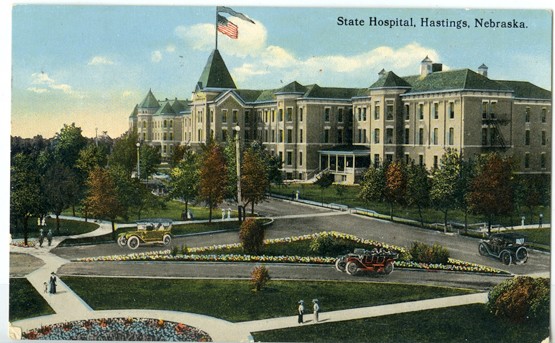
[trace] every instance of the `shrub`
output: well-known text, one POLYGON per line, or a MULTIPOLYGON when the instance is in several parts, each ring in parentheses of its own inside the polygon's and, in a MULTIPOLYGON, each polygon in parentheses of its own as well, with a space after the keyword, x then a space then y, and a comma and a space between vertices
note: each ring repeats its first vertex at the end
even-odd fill
POLYGON ((269 274, 269 270, 264 266, 257 266, 252 270, 251 275, 251 283, 253 286, 253 290, 255 291, 259 291, 263 289, 269 281, 271 279, 269 274))
POLYGON ((176 246, 173 246, 171 249, 170 253, 172 256, 176 256, 178 254, 179 250, 180 249, 176 246))
POLYGON ((447 249, 436 243, 434 243, 431 247, 424 243, 415 241, 412 244, 409 252, 413 260, 417 262, 427 263, 442 264, 447 264, 449 257, 449 253, 447 249))
POLYGON ((181 246, 180 251, 182 255, 186 255, 188 252, 188 248, 186 244, 181 244, 181 246))
POLYGON ((259 254, 262 250, 264 238, 264 229, 260 222, 252 218, 247 218, 241 225, 239 235, 244 250, 249 253, 259 254))
POLYGON ((549 321, 549 316, 550 294, 549 279, 545 278, 535 278, 524 276, 520 276, 502 282, 493 288, 489 293, 487 306, 490 312, 496 316, 506 318, 514 322, 535 321, 549 321))
POLYGON ((309 247, 312 252, 321 256, 326 256, 334 250, 335 246, 335 239, 329 235, 323 236, 322 235, 314 238, 312 240, 309 247))

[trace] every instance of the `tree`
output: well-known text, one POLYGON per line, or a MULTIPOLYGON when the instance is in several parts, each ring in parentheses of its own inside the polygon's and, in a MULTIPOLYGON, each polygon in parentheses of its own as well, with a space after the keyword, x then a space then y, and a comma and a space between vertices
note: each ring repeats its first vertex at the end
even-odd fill
POLYGON ((488 228, 488 234, 491 233, 491 226, 492 222, 496 216, 513 213, 514 207, 513 162, 507 158, 503 158, 497 154, 490 154, 478 164, 476 175, 471 181, 470 190, 467 197, 469 208, 473 213, 483 215, 487 218, 488 228))
POLYGON ((237 163, 236 142, 230 135, 227 141, 224 146, 223 150, 223 154, 225 158, 226 162, 227 169, 228 175, 227 177, 228 183, 226 186, 226 193, 225 198, 237 200, 238 191, 237 188, 237 163))
POLYGON ((281 169, 283 163, 278 155, 273 155, 267 150, 265 146, 258 141, 253 141, 249 147, 259 154, 263 160, 266 167, 267 174, 269 182, 268 188, 273 184, 278 186, 283 184, 283 177, 281 169))
POLYGON ((271 279, 268 268, 264 266, 258 266, 254 267, 251 273, 251 284, 252 284, 254 288, 252 289, 256 292, 261 291, 271 279))
POLYGON ((169 183, 170 191, 169 196, 174 199, 179 199, 185 203, 185 213, 188 213, 188 204, 197 197, 199 189, 199 162, 198 155, 194 153, 190 147, 186 147, 184 151, 182 159, 170 172, 170 179, 169 183))
POLYGON ((228 175, 225 158, 220 147, 212 142, 206 149, 203 155, 202 162, 200 170, 199 197, 207 203, 209 208, 209 222, 211 222, 213 209, 222 202, 226 193, 226 188, 228 184, 228 175))
POLYGON ((94 168, 98 166, 102 167, 106 166, 107 161, 107 157, 99 147, 94 144, 89 144, 81 150, 80 150, 78 158, 76 162, 76 167, 81 173, 85 175, 85 180, 88 175, 94 168))
POLYGON ((466 160, 461 157, 459 175, 458 179, 456 184, 455 195, 456 206, 461 209, 464 213, 464 226, 465 232, 467 232, 468 226, 468 216, 469 210, 467 198, 468 193, 470 192, 471 182, 474 177, 475 169, 475 164, 473 160, 466 160))
POLYGON ((160 153, 158 148, 148 145, 141 145, 140 150, 140 159, 139 163, 140 167, 140 175, 143 180, 148 180, 149 176, 155 173, 157 167, 161 162, 161 158, 160 153))
POLYGON ((328 188, 333 184, 334 180, 334 175, 327 171, 325 171, 319 175, 314 183, 315 185, 319 186, 321 194, 321 199, 322 205, 324 201, 323 194, 324 190, 328 188))
POLYGON ((243 246, 244 251, 250 254, 260 254, 261 251, 264 244, 264 229, 260 222, 255 219, 251 217, 246 219, 241 225, 239 236, 241 242, 243 246))
POLYGON ((241 188, 242 198, 245 208, 249 203, 251 206, 251 214, 254 214, 254 206, 262 201, 266 198, 266 192, 269 187, 269 181, 266 166, 262 157, 258 152, 251 148, 249 148, 244 152, 241 167, 241 188))
POLYGON ((430 188, 431 184, 428 172, 424 166, 417 165, 413 162, 407 166, 406 200, 408 205, 417 207, 420 220, 421 227, 424 227, 424 222, 422 213, 422 209, 428 207, 430 200, 430 188))
POLYGON ((69 168, 76 169, 76 161, 78 160, 80 151, 86 146, 87 140, 82 134, 81 128, 75 126, 75 122, 70 125, 64 124, 63 128, 55 136, 53 140, 54 147, 55 159, 59 161, 69 168))
POLYGON ((405 167, 403 163, 399 161, 395 161, 388 164, 386 168, 385 175, 385 180, 386 184, 385 189, 385 198, 390 206, 390 217, 393 222, 393 205, 396 203, 402 205, 405 203, 406 186, 407 183, 405 167))
POLYGON ((545 174, 520 174, 515 176, 515 204, 519 212, 522 213, 525 211, 521 207, 527 207, 529 212, 528 218, 532 224, 533 221, 534 207, 541 206, 547 206, 550 202, 550 176, 545 174))
POLYGON ((177 166, 179 162, 181 162, 184 158, 185 153, 191 148, 187 145, 176 145, 173 150, 169 159, 169 164, 171 168, 173 168, 177 166))
POLYGON ((96 167, 90 174, 87 180, 88 192, 85 200, 88 210, 94 218, 106 218, 111 221, 112 231, 112 239, 115 239, 115 221, 118 216, 124 214, 124 209, 118 197, 118 193, 114 179, 108 170, 98 167, 96 167))
POLYGON ((124 134, 119 138, 115 140, 112 152, 109 156, 108 161, 109 166, 118 165, 124 168, 127 173, 131 175, 136 168, 137 164, 137 149, 138 135, 133 132, 129 132, 124 134))
POLYGON ((360 187, 359 198, 367 202, 380 202, 384 201, 385 197, 385 192, 386 182, 384 168, 377 168, 371 165, 366 171, 363 176, 362 182, 360 187))
POLYGON ((430 193, 430 198, 433 206, 444 214, 444 224, 446 228, 448 224, 448 212, 456 207, 456 203, 455 199, 457 187, 457 183, 460 173, 461 158, 458 152, 453 149, 447 149, 445 153, 442 156, 440 162, 441 166, 433 170, 432 175, 432 183, 430 193))
POLYGON ((59 162, 55 162, 49 166, 42 178, 43 187, 48 209, 53 212, 56 217, 56 230, 59 235, 60 231, 60 221, 59 217, 63 210, 70 208, 71 204, 75 203, 79 192, 79 186, 77 177, 71 169, 59 162))

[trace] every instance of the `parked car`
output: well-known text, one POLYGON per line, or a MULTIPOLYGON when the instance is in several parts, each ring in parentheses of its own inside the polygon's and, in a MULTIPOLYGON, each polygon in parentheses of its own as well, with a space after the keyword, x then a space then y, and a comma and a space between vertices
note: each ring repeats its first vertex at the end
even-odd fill
POLYGON ((137 221, 137 230, 133 231, 129 231, 119 234, 118 239, 118 244, 122 247, 128 246, 131 249, 137 249, 142 244, 157 244, 170 245, 172 238, 171 232, 173 223, 171 219, 156 218, 152 219, 148 219, 137 221))
POLYGON ((528 259, 528 252, 525 243, 525 236, 520 233, 499 233, 490 235, 488 239, 481 240, 479 244, 479 251, 480 255, 493 257, 499 259, 506 265, 510 265, 511 263, 518 264, 526 263, 528 259))
POLYGON ((354 252, 338 257, 335 262, 335 266, 338 271, 345 272, 351 275, 356 275, 357 273, 365 271, 370 272, 376 272, 386 274, 390 274, 394 268, 394 262, 398 257, 398 253, 380 249, 374 249, 370 250, 360 249, 355 249, 354 252))

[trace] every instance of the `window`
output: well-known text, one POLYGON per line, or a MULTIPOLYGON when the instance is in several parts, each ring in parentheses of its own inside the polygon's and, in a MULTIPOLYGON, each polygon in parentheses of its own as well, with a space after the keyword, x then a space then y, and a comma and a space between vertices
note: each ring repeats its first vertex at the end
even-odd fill
POLYGON ((418 144, 421 145, 425 144, 424 143, 424 130, 423 128, 419 128, 418 140, 418 144))
POLYGON ((143 128, 146 128, 147 126, 147 121, 143 121, 143 128))
POLYGON ((227 141, 228 136, 227 133, 227 129, 223 129, 222 132, 222 141, 227 141))
POLYGON ((275 130, 272 129, 271 132, 271 141, 272 143, 275 142, 275 130))
POLYGON ((286 164, 289 166, 293 165, 292 164, 292 151, 287 151, 286 154, 286 164))
POLYGON ((487 119, 487 112, 488 102, 482 102, 482 117, 483 119, 487 119))
POLYGON ((388 163, 392 163, 393 161, 393 154, 386 154, 386 160, 388 163))
POLYGON ((367 109, 368 108, 364 107, 362 109, 362 120, 365 121, 367 120, 367 109))
POLYGON ((358 121, 362 121, 362 109, 359 107, 357 107, 358 121))
POLYGON ((278 112, 278 121, 281 122, 283 121, 283 109, 279 109, 278 112))
POLYGON ((232 113, 232 117, 233 121, 231 122, 236 123, 238 122, 238 112, 237 110, 233 110, 232 113))
POLYGON ((200 128, 197 132, 198 141, 202 141, 202 131, 200 128))
POLYGON ((388 144, 393 144, 393 128, 386 128, 386 133, 385 142, 388 144))
POLYGON ((378 128, 374 129, 374 142, 375 144, 379 144, 380 142, 380 129, 376 129, 378 128))
POLYGON ((278 152, 279 161, 282 163, 283 163, 283 152, 281 151, 278 152))
POLYGON ((286 140, 287 138, 287 143, 291 143, 293 142, 293 138, 292 129, 287 129, 287 135, 286 140))
POLYGON ((244 114, 245 123, 247 126, 250 122, 250 111, 248 110, 246 110, 244 114))
POLYGON ((406 121, 410 120, 410 108, 409 104, 405 104, 407 105, 404 105, 404 117, 406 121))
POLYGON ((424 157, 421 153, 419 156, 419 164, 420 166, 424 166, 424 157))
POLYGON ((424 104, 419 104, 418 108, 418 112, 419 120, 423 120, 424 118, 424 104))
POLYGON ((363 143, 367 143, 367 136, 366 129, 363 129, 362 132, 362 141, 363 143))
POLYGON ((299 134, 299 142, 302 143, 303 143, 303 129, 300 129, 299 134))
POLYGON ((222 110, 222 123, 227 123, 227 110, 222 110))
POLYGON ((278 143, 283 143, 284 139, 284 131, 281 129, 279 130, 278 143))
POLYGON ((374 154, 374 166, 375 168, 379 168, 380 164, 380 155, 378 154, 374 154))
POLYGON ((167 120, 164 120, 163 123, 163 128, 167 128, 167 120))
POLYGON ((325 108, 324 111, 324 120, 325 122, 329 122, 330 120, 330 113, 331 109, 329 108, 325 108))
POLYGON ((169 140, 173 140, 174 139, 173 136, 173 132, 170 132, 169 135, 169 140))
POLYGON ((540 156, 540 167, 543 169, 547 168, 546 167, 546 155, 545 153, 541 153, 540 156))
POLYGON ((374 119, 376 120, 380 119, 380 106, 378 102, 377 101, 374 107, 374 119))
POLYGON ((275 111, 273 108, 271 111, 271 121, 274 122, 275 122, 275 111))
POLYGON ((245 130, 244 133, 244 139, 247 141, 251 140, 250 139, 249 131, 247 130, 245 130))
POLYGON ((484 146, 488 144, 488 129, 486 128, 482 128, 482 145, 484 145, 484 146))
POLYGON ((525 112, 525 122, 528 123, 530 122, 530 107, 526 107, 525 112))
POLYGON ((358 129, 358 143, 362 143, 362 130, 360 129, 358 129))
POLYGON ((269 118, 268 110, 266 108, 264 111, 264 122, 267 123, 269 118))
POLYGON ((434 128, 433 130, 432 143, 434 145, 438 145, 439 141, 438 140, 438 128, 434 128))
POLYGON ((525 145, 530 145, 530 130, 526 130, 525 133, 525 145))
POLYGON ((541 121, 542 123, 546 123, 547 112, 546 108, 542 108, 541 113, 541 121))
POLYGON ((286 110, 286 121, 290 122, 294 119, 292 119, 293 108, 289 107, 286 110))
POLYGON ((299 153, 299 165, 302 166, 303 162, 303 153, 301 150, 299 153))
POLYGON ((330 139, 329 135, 330 131, 329 129, 325 129, 324 132, 324 143, 329 143, 330 139))
POLYGON ((404 144, 410 144, 410 130, 409 128, 405 128, 404 133, 404 144))
POLYGON ((454 143, 454 128, 449 128, 448 135, 448 145, 453 145, 454 143))
POLYGON ((490 117, 493 119, 495 119, 497 111, 497 102, 492 102, 491 101, 489 110, 490 112, 490 117))
POLYGON ((454 102, 450 102, 449 105, 449 117, 450 119, 454 119, 455 115, 455 109, 454 102))
POLYGON ((169 127, 172 128, 173 128, 173 120, 170 120, 169 123, 169 127))
POLYGON ((408 165, 409 165, 411 161, 410 158, 410 154, 406 153, 405 154, 405 164, 408 165))
POLYGON ((337 143, 342 144, 343 142, 343 129, 338 129, 337 132, 337 143))
POLYGON ((433 166, 436 170, 438 167, 438 160, 439 160, 437 155, 434 155, 433 158, 433 166))
POLYGON ((525 153, 524 158, 524 168, 528 169, 530 166, 530 155, 529 153, 525 153))
POLYGON ((433 117, 434 119, 438 119, 439 117, 439 103, 433 103, 432 112, 433 110, 433 117))
POLYGON ((541 139, 541 143, 542 145, 546 145, 546 140, 547 142, 546 135, 546 131, 544 130, 542 130, 541 139))
POLYGON ((299 108, 299 121, 302 122, 303 120, 303 108, 301 108, 303 107, 299 108))
POLYGON ((386 120, 393 120, 394 106, 395 105, 391 102, 388 102, 386 106, 386 120))
POLYGON ((339 108, 338 110, 337 117, 337 121, 341 123, 342 121, 343 123, 343 108, 339 108))

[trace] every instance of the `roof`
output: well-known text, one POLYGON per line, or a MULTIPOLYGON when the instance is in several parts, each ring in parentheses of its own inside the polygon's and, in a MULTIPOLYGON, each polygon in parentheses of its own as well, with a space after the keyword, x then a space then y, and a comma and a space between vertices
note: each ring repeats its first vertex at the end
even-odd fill
POLYGON ((176 113, 172 107, 170 103, 171 102, 167 102, 162 106, 161 106, 155 114, 156 115, 175 115, 176 113))
POLYGON ((154 96, 151 90, 149 88, 149 91, 145 98, 144 99, 138 106, 140 108, 159 108, 160 106, 159 102, 158 101, 154 96))
POLYGON ((202 89, 207 88, 212 88, 235 89, 236 86, 228 70, 222 57, 216 48, 209 57, 205 67, 202 73, 198 82, 198 86, 202 89))
POLYGON ((551 100, 552 96, 550 91, 546 90, 526 81, 515 81, 501 80, 497 80, 497 82, 503 84, 514 91, 514 97, 519 98, 542 99, 551 100))
POLYGON ((407 81, 402 78, 398 76, 393 72, 389 71, 384 73, 380 72, 380 78, 373 84, 369 87, 370 89, 381 88, 411 88, 411 85, 407 81))
POLYGON ((434 72, 422 77, 419 74, 402 78, 412 86, 411 90, 406 94, 417 93, 422 93, 455 90, 484 90, 505 91, 510 93, 511 89, 505 85, 494 80, 488 78, 469 69, 462 69, 456 70, 438 72, 434 72))
POLYGON ((137 117, 138 111, 138 104, 136 104, 132 112, 129 117, 137 117))

